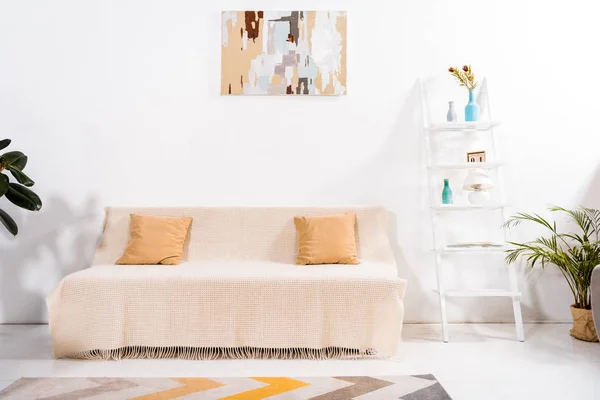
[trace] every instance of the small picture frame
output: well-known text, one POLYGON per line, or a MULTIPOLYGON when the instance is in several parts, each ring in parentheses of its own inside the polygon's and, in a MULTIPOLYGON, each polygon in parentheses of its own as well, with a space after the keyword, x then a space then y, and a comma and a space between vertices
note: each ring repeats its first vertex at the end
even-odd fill
POLYGON ((467 162, 486 162, 486 151, 479 151, 475 152, 471 152, 467 153, 467 162))

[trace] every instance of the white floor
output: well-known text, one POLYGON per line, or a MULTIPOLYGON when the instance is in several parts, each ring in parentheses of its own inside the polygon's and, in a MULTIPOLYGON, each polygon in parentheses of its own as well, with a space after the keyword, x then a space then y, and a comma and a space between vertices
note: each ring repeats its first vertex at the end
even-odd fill
POLYGON ((397 360, 344 361, 230 360, 207 361, 162 360, 85 361, 75 360, 55 360, 52 356, 48 327, 44 325, 0 325, 0 390, 21 377, 88 377, 97 376, 147 377, 289 376, 350 375, 399 375, 433 373, 454 399, 492 400, 497 399, 600 399, 600 344, 585 343, 571 338, 568 334, 569 326, 558 324, 526 324, 526 343, 519 343, 514 338, 514 326, 509 324, 475 324, 471 325, 451 325, 451 343, 440 342, 439 326, 433 325, 406 325, 397 360))

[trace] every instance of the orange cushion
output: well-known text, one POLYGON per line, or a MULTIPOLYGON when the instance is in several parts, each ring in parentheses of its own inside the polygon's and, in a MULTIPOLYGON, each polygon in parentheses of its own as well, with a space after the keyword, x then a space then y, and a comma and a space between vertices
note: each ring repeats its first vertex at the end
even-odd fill
POLYGON ((297 264, 301 265, 320 264, 359 264, 357 257, 355 234, 356 218, 355 213, 348 213, 341 215, 326 216, 316 217, 294 217, 294 222, 296 227, 298 239, 298 249, 297 264))
POLYGON ((122 257, 115 263, 121 265, 157 264, 172 265, 178 265, 180 262, 185 240, 192 218, 169 218, 149 216, 145 216, 130 214, 130 239, 127 247, 122 257))

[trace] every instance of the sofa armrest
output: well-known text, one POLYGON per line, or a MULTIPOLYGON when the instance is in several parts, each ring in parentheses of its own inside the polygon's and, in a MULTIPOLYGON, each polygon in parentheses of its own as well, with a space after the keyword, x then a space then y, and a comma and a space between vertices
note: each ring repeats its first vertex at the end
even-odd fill
POLYGON ((591 285, 592 307, 593 317, 597 332, 600 332, 600 264, 594 268, 592 274, 591 285))

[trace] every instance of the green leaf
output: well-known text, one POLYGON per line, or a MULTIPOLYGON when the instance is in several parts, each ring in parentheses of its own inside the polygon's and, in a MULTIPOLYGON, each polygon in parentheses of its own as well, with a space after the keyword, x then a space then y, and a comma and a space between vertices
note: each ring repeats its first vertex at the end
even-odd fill
POLYGON ((13 166, 10 166, 9 169, 14 178, 20 183, 27 187, 31 187, 36 183, 32 180, 25 174, 19 170, 14 168, 13 166))
POLYGON ((4 211, 5 210, 0 209, 0 221, 9 232, 15 237, 18 233, 18 227, 16 223, 9 214, 4 211))
POLYGON ((23 170, 27 163, 27 156, 19 151, 12 151, 3 154, 0 158, 0 162, 7 168, 11 166, 19 170, 23 170))
POLYGON ((42 206, 42 202, 38 195, 29 189, 25 187, 15 183, 10 183, 9 189, 5 195, 12 203, 22 208, 32 211, 39 211, 42 206))
POLYGON ((589 209, 581 207, 575 210, 569 210, 561 207, 551 206, 549 211, 566 213, 577 225, 577 232, 565 233, 558 233, 556 222, 550 223, 537 214, 520 213, 510 218, 504 226, 509 228, 517 226, 522 222, 534 222, 547 228, 552 232, 551 236, 538 238, 524 243, 506 242, 514 247, 506 252, 506 263, 513 263, 522 257, 529 267, 541 264, 542 268, 551 265, 556 266, 564 277, 573 295, 574 303, 581 308, 591 309, 591 300, 590 289, 592 272, 596 266, 600 264, 600 237, 600 210, 589 209))
POLYGON ((0 150, 4 149, 5 148, 10 145, 11 141, 10 139, 3 139, 5 140, 0 140, 0 150))
POLYGON ((8 176, 4 175, 5 174, 0 174, 0 197, 2 197, 8 190, 10 186, 9 185, 9 180, 8 176))

